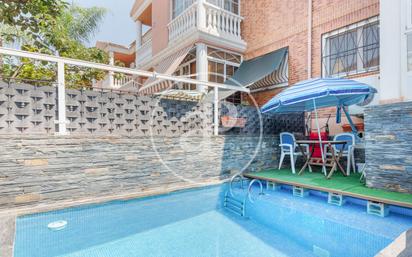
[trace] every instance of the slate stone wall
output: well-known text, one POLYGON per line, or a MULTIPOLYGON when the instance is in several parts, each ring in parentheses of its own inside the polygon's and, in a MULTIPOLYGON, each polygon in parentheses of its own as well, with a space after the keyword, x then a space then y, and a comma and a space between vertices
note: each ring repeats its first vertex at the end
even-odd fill
POLYGON ((367 186, 395 191, 412 193, 412 102, 399 103, 368 107, 365 111, 365 157, 367 165, 366 172, 366 180, 367 186))
POLYGON ((192 182, 202 182, 210 180, 226 178, 250 164, 247 170, 254 171, 276 166, 279 154, 277 149, 278 141, 277 137, 264 137, 259 146, 259 137, 251 136, 185 137, 145 137, 109 136, 90 137, 78 136, 57 137, 49 136, 29 136, 25 137, 1 137, 0 160, 0 210, 24 206, 35 206, 67 200, 74 200, 156 189, 192 182))

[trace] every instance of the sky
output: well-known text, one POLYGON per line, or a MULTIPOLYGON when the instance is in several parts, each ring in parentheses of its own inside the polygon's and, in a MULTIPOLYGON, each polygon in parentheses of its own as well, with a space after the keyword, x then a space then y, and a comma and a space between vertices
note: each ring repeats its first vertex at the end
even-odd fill
POLYGON ((69 0, 80 6, 85 7, 98 6, 103 7, 107 9, 107 13, 105 18, 100 27, 100 30, 95 34, 95 38, 89 42, 89 46, 94 46, 97 40, 102 41, 108 41, 119 44, 127 46, 135 39, 135 26, 132 20, 129 15, 131 8, 135 0, 69 0))

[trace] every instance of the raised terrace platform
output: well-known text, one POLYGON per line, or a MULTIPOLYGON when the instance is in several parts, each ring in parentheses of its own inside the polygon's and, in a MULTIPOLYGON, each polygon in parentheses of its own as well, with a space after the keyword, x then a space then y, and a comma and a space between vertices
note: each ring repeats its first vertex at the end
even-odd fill
POLYGON ((281 184, 285 184, 310 189, 327 192, 335 193, 347 196, 394 205, 412 208, 412 194, 394 192, 378 189, 369 188, 360 182, 360 174, 353 174, 348 177, 346 177, 341 174, 335 173, 331 179, 327 180, 321 172, 306 172, 301 175, 294 174, 288 169, 271 169, 258 172, 244 174, 246 178, 254 178, 266 181, 269 181, 281 184))

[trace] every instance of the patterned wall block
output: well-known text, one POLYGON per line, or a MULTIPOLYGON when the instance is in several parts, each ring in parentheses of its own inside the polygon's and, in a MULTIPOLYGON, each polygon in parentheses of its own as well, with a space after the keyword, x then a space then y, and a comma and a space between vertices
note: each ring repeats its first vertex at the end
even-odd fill
MULTIPOLYGON (((147 135, 172 137, 184 134, 189 135, 213 134, 213 104, 190 102, 153 97, 119 93, 81 90, 66 89, 66 107, 67 129, 70 134, 77 135, 136 135, 147 136, 147 135)), ((0 83, 0 134, 29 133, 51 134, 56 132, 55 122, 58 118, 56 87, 35 87, 24 84, 12 84, 0 83)), ((285 130, 292 131, 303 130, 303 117, 298 116, 290 121, 290 116, 282 117, 263 116, 262 125, 265 134, 275 134, 285 130)), ((247 122, 245 127, 228 130, 222 130, 220 134, 239 134, 254 135, 259 133, 260 119, 256 108, 244 106, 232 106, 240 117, 246 117, 247 122)), ((224 104, 220 109, 221 115, 227 115, 228 109, 224 104)))

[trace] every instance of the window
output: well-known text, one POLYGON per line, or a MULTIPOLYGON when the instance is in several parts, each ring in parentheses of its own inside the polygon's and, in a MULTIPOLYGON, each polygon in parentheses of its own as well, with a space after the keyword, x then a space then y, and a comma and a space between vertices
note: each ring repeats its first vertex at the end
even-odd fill
POLYGON ((412 72, 412 33, 411 33, 407 35, 407 68, 408 72, 412 72))
MULTIPOLYGON (((193 49, 185 57, 180 65, 173 74, 175 76, 180 76, 188 78, 193 78, 196 73, 196 51, 197 50, 193 49)), ((173 86, 174 89, 187 90, 194 90, 196 89, 196 85, 192 84, 184 83, 178 83, 173 86)))
POLYGON ((172 0, 172 19, 176 18, 178 16, 182 13, 196 1, 197 0, 172 0))
POLYGON ((235 14, 239 15, 239 1, 241 0, 207 0, 207 2, 217 6, 235 14))
POLYGON ((215 82, 222 83, 227 79, 234 75, 234 73, 239 66, 241 62, 241 56, 237 54, 218 49, 210 47, 209 46, 207 50, 208 56, 208 61, 209 81, 215 82))
POLYGON ((209 57, 234 63, 239 63, 239 65, 241 61, 241 57, 240 55, 228 52, 218 49, 210 47, 207 48, 208 55, 209 57))
MULTIPOLYGON (((208 47, 207 51, 208 55, 208 63, 209 81, 213 82, 222 83, 227 79, 233 76, 236 71, 240 65, 242 59, 241 55, 234 53, 211 47, 208 47)), ((236 94, 236 93, 226 98, 226 100, 236 104, 241 104, 241 94, 236 94)))
POLYGON ((379 24, 376 16, 375 18, 352 25, 346 27, 323 35, 322 63, 324 76, 341 76, 355 74, 379 69, 379 24))

